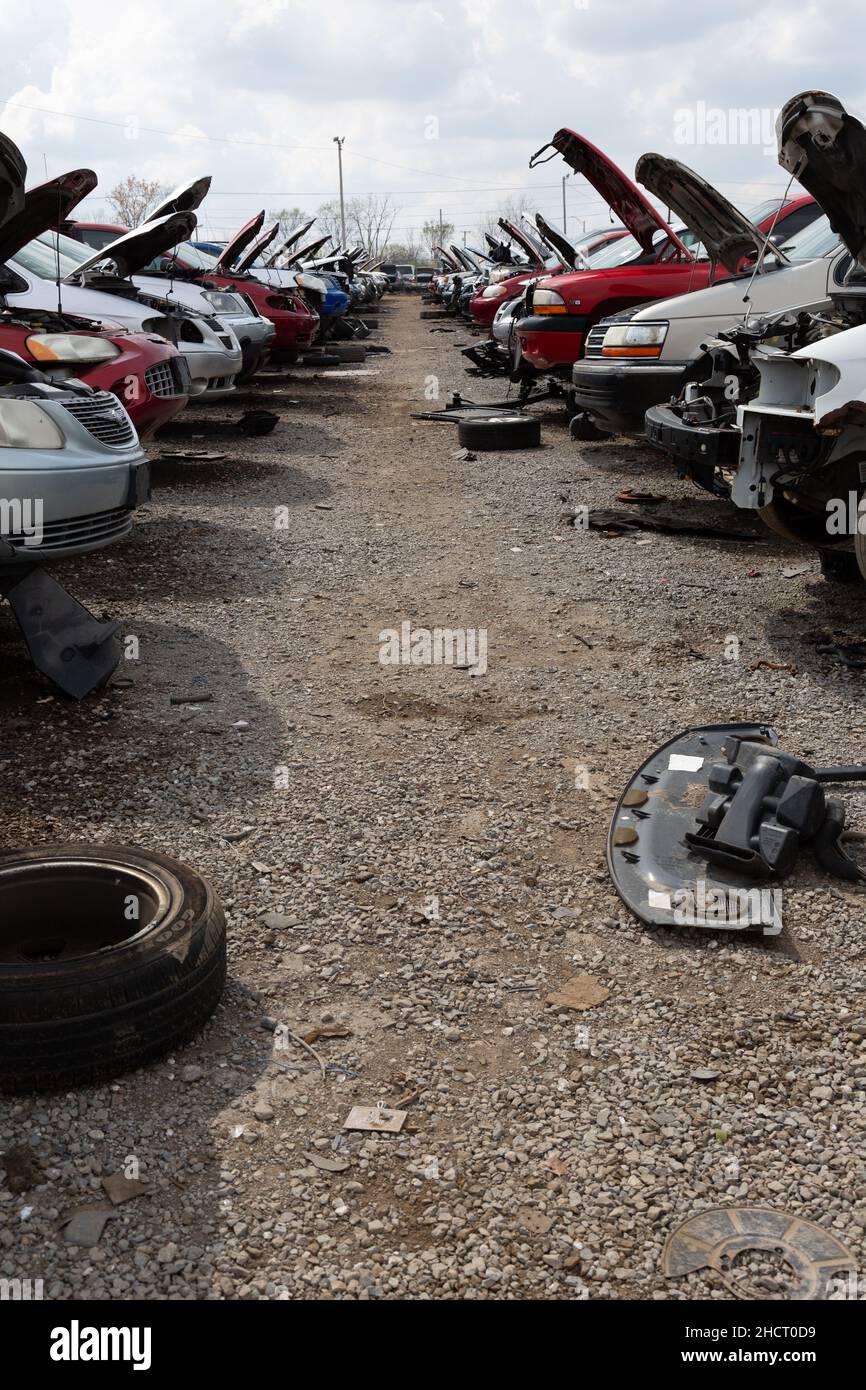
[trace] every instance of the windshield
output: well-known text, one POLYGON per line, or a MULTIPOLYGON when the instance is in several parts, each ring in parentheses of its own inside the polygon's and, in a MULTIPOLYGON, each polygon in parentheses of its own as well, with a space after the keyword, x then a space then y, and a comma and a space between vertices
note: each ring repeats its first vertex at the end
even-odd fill
POLYGON ((589 262, 593 269, 614 267, 626 264, 644 255, 643 250, 637 241, 630 235, 626 235, 587 253, 589 262))
POLYGON ((79 243, 61 234, 44 233, 41 237, 29 243, 15 253, 13 259, 31 273, 41 279, 56 280, 58 276, 62 279, 75 273, 79 265, 92 254, 92 248, 85 248, 79 243), (75 256, 68 254, 66 250, 66 243, 75 248, 75 256))
POLYGON ((827 216, 823 215, 803 229, 788 241, 783 243, 781 249, 790 260, 800 262, 812 260, 829 255, 839 247, 839 235, 832 230, 827 216))
POLYGON ((758 224, 766 219, 774 216, 782 206, 786 206, 792 200, 786 200, 779 197, 766 200, 744 214, 751 222, 758 224))
MULTIPOLYGON (((218 258, 186 241, 174 248, 174 253, 184 266, 200 270, 213 270, 218 262, 218 258)), ((162 257, 157 257, 147 268, 159 269, 162 257)))

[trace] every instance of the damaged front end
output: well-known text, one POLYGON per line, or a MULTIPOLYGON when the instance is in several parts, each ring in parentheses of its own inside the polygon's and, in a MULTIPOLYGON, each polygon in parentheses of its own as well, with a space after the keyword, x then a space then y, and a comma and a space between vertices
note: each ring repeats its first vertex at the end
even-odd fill
POLYGON ((866 781, 866 767, 813 768, 779 749, 777 732, 769 724, 735 723, 692 727, 658 748, 633 776, 616 806, 607 841, 608 868, 620 897, 636 916, 651 926, 690 926, 715 930, 757 931, 774 936, 782 930, 781 891, 771 886, 794 870, 800 851, 808 846, 819 866, 840 879, 863 880, 866 876, 847 851, 844 806, 824 795, 824 783, 866 781))

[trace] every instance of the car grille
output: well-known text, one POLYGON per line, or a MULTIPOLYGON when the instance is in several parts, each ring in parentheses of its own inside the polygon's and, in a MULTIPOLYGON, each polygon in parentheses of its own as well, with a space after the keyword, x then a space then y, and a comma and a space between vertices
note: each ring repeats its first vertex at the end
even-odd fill
POLYGON ((107 392, 96 392, 91 396, 73 401, 64 402, 64 407, 93 437, 109 447, 125 447, 135 442, 134 428, 124 409, 115 396, 107 392))
POLYGON ((607 326, 599 325, 591 329, 588 336, 584 355, 588 358, 600 358, 602 355, 602 346, 607 330, 607 326))
POLYGON ((121 537, 129 532, 132 526, 132 511, 124 508, 86 516, 45 523, 42 528, 42 541, 39 546, 25 545, 23 534, 11 534, 3 536, 13 547, 20 556, 32 555, 34 559, 47 553, 75 546, 94 545, 121 537))
POLYGON ((152 395, 159 397, 172 397, 184 394, 176 381, 171 361, 156 364, 146 369, 144 375, 145 382, 152 395))
POLYGON ((234 376, 223 376, 209 379, 207 383, 207 390, 213 391, 230 389, 234 384, 234 376))
POLYGON ((224 334, 220 334, 219 337, 222 344, 230 351, 235 351, 235 345, 232 337, 224 334))

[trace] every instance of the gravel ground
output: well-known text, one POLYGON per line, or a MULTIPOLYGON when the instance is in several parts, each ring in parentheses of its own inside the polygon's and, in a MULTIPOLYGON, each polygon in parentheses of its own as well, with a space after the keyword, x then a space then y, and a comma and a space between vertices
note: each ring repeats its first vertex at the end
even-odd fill
MULTIPOLYGON (((810 558, 784 545, 656 535, 615 539, 568 527, 563 514, 579 504, 612 506, 621 487, 652 487, 693 517, 733 519, 727 506, 694 492, 645 448, 626 442, 577 446, 550 407, 541 450, 460 460, 454 428, 409 420, 437 377, 441 396, 468 383, 454 346, 468 335, 433 333, 411 299, 385 301, 379 337, 394 350, 360 368, 261 381, 240 400, 188 412, 183 443, 229 452, 221 463, 157 463, 154 498, 126 545, 56 571, 82 601, 121 618, 141 647, 108 690, 78 706, 54 698, 26 667, 8 612, 0 617, 3 837, 8 846, 69 839, 134 842, 184 859, 213 880, 228 911, 230 986, 206 1033, 177 1056, 97 1089, 2 1104, 0 1146, 30 1145, 40 1169, 23 1193, 0 1187, 0 1276, 42 1278, 51 1298, 730 1298, 716 1277, 665 1280, 659 1262, 667 1233, 698 1209, 759 1203, 801 1214, 833 1231, 863 1263, 863 897, 802 867, 785 887, 785 932, 776 940, 648 931, 623 910, 604 869, 603 841, 618 792, 651 750, 686 725, 735 718, 774 720, 785 746, 818 763, 866 759, 863 678, 816 651, 819 635, 864 638, 863 592, 783 570, 810 558), (487 630, 488 671, 380 663, 379 633, 403 624, 487 630), (69 1245, 59 1227, 70 1210, 103 1202, 102 1178, 127 1168, 152 1191, 117 1208, 95 1247, 69 1245), (400 1135, 345 1134, 342 1125, 352 1105, 392 1105, 404 1096, 408 1117, 400 1135), (591 975, 608 995, 583 1013, 545 1003, 574 974, 591 975), (265 1019, 303 1035, 318 1026, 351 1033, 315 1043, 328 1074, 295 1043, 275 1053, 265 1019), (244 441, 230 421, 254 402, 282 415, 272 436, 244 441), (169 704, 192 689, 214 697, 197 707, 169 704), (740 637, 739 661, 724 657, 730 635, 740 637)), ((852 822, 866 827, 862 796, 847 796, 852 822)), ((475 399, 497 399, 498 383, 471 383, 475 399)), ((784 1289, 785 1272, 758 1270, 784 1289)))

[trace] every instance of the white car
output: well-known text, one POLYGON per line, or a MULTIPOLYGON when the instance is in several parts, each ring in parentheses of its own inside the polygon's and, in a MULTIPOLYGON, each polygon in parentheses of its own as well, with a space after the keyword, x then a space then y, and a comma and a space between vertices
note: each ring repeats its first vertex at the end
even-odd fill
MULTIPOLYGON (((831 293, 843 274, 848 256, 821 210, 812 205, 816 217, 779 247, 770 242, 758 272, 735 273, 704 289, 625 310, 590 329, 584 357, 574 365, 572 376, 576 410, 587 413, 596 425, 612 433, 643 433, 646 410, 677 395, 704 342, 750 317, 761 318, 787 310, 817 312, 829 308, 831 293)), ((667 201, 702 239, 711 257, 736 269, 744 254, 765 240, 756 226, 698 176, 678 165, 678 186, 663 183, 667 201)), ((637 164, 643 181, 652 184, 651 176, 641 169, 642 161, 637 164)))
MULTIPOLYGON (((223 395, 231 391, 243 361, 240 346, 234 332, 215 315, 205 315, 171 302, 163 295, 147 295, 127 280, 102 275, 95 288, 93 275, 84 283, 78 242, 74 259, 66 254, 56 237, 49 246, 38 238, 59 221, 66 220, 71 209, 95 186, 96 179, 90 170, 77 170, 27 192, 23 209, 0 229, 0 265, 6 264, 3 291, 7 306, 56 311, 59 303, 69 314, 162 336, 175 344, 188 361, 192 382, 190 395, 223 395)), ((194 214, 186 213, 163 219, 162 236, 187 237, 195 224, 194 214)))

